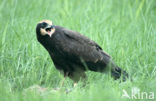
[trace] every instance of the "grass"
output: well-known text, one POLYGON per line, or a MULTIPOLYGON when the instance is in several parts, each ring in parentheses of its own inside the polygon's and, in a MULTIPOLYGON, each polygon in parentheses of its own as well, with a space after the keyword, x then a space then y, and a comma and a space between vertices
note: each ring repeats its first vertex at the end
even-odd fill
MULTIPOLYGON (((0 101, 72 101, 115 101, 140 100, 138 99, 129 99, 122 96, 124 89, 131 95, 131 89, 134 87, 140 88, 140 92, 154 92, 155 96, 153 100, 156 99, 156 27, 156 5, 155 0, 38 0, 40 1, 32 0, 1 0, 0 3, 0 101), (54 67, 49 55, 41 45, 37 42, 35 29, 37 22, 43 19, 51 19, 55 25, 59 25, 82 33, 98 43, 107 53, 109 53, 117 64, 128 72, 133 79, 132 83, 129 79, 125 82, 114 81, 109 75, 92 72, 87 72, 88 80, 89 84, 85 87, 81 87, 82 82, 79 82, 78 86, 66 95, 63 90, 72 88, 72 80, 67 79, 62 89, 58 92, 51 92, 51 89, 59 87, 63 77, 54 67), (30 90, 23 92, 34 85, 38 85, 49 90, 41 94, 30 90)), ((142 101, 149 100, 144 98, 142 101)))

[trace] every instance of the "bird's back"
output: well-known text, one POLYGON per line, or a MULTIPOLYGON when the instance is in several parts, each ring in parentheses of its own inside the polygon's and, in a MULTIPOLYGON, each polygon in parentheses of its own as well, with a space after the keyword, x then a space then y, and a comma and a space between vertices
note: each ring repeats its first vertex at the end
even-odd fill
POLYGON ((66 70, 64 71, 70 70, 68 71, 73 71, 77 69, 75 68, 80 68, 84 70, 101 71, 106 67, 110 59, 110 56, 104 52, 103 51, 100 46, 93 41, 84 36, 79 33, 71 31, 65 28, 59 26, 55 26, 56 30, 52 37, 52 42, 54 45, 50 51, 51 52, 50 54, 53 61, 56 67, 56 68, 66 70))

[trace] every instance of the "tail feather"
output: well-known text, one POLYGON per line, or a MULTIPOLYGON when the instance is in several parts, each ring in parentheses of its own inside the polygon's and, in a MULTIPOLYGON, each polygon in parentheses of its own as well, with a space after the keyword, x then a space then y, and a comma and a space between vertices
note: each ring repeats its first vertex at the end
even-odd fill
POLYGON ((129 77, 127 72, 123 70, 119 67, 116 67, 111 70, 111 74, 112 76, 115 80, 120 78, 124 81, 127 81, 125 80, 129 77))

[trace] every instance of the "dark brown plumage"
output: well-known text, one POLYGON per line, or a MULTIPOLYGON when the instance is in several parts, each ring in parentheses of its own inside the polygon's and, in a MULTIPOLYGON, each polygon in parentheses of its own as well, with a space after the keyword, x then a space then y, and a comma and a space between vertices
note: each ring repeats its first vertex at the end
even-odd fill
POLYGON ((116 79, 120 78, 121 74, 123 74, 123 79, 124 81, 127 76, 128 78, 128 74, 124 71, 122 71, 119 67, 115 65, 110 56, 102 50, 102 49, 98 44, 84 36, 77 32, 69 30, 65 28, 58 26, 54 26, 51 21, 47 20, 43 20, 37 24, 36 31, 38 41, 42 44, 49 53, 53 61, 56 68, 64 73, 64 76, 67 76, 76 82, 80 80, 81 77, 84 78, 86 77, 85 72, 87 70, 89 70, 99 72, 103 72, 109 70, 111 71, 112 76, 116 79))

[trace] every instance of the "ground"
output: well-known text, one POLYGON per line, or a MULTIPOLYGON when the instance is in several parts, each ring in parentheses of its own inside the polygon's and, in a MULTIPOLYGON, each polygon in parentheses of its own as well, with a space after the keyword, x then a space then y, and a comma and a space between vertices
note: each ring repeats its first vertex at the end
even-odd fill
POLYGON ((156 18, 155 20, 156 12, 156 5, 155 0, 38 0, 40 1, 32 0, 1 0, 0 3, 0 101, 51 101, 116 101, 139 100, 144 101, 146 100, 155 101, 156 97, 156 18), (63 77, 54 67, 54 66, 47 51, 37 42, 35 29, 37 22, 43 19, 51 19, 55 25, 59 25, 79 32, 83 34, 96 42, 108 53, 109 53, 117 64, 128 72, 133 81, 127 80, 126 82, 114 81, 108 74, 104 74, 92 72, 87 72, 88 79, 86 87, 82 87, 82 82, 79 82, 75 88, 71 87, 73 82, 69 79, 66 80, 60 91, 54 90, 60 88, 63 77), (132 95, 134 88, 140 90, 136 95, 132 95), (125 90, 130 97, 123 96, 125 90), (146 93, 142 96, 143 91, 146 93), (152 100, 153 95, 154 93, 154 97, 152 100))

